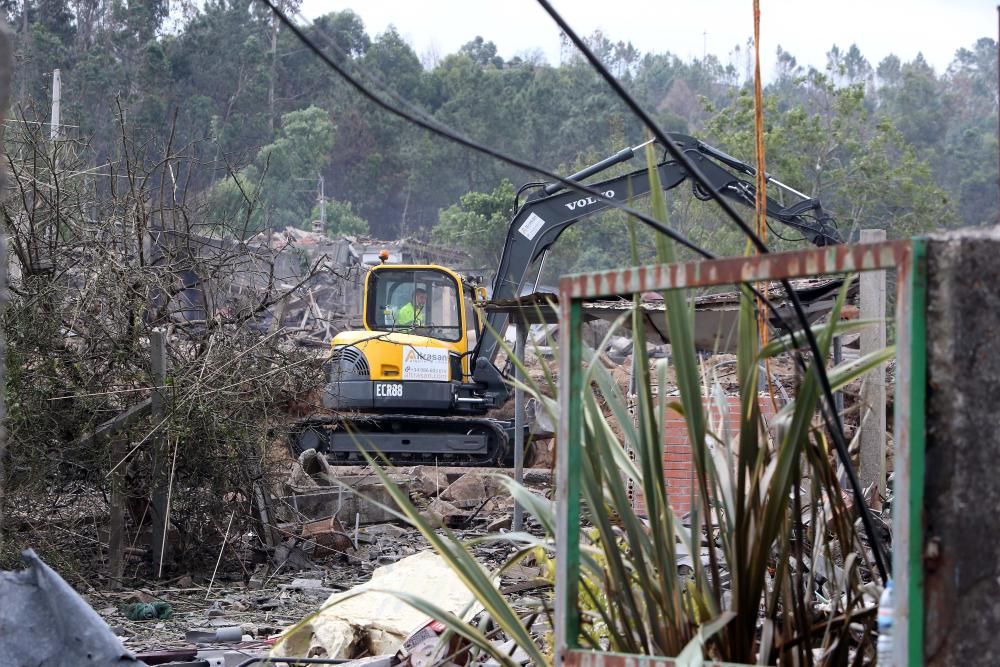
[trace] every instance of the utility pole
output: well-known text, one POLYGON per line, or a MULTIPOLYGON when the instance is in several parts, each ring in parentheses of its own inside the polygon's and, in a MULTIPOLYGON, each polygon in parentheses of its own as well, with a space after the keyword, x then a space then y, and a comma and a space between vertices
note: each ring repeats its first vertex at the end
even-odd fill
POLYGON ((326 218, 325 187, 325 180, 321 172, 318 176, 317 196, 320 209, 320 217, 318 221, 313 221, 313 233, 325 233, 327 219, 326 218))
POLYGON ((323 175, 319 173, 319 192, 320 214, 320 219, 323 224, 323 229, 325 230, 327 220, 326 217, 325 192, 325 181, 323 175))
POLYGON ((50 139, 54 144, 60 137, 61 76, 60 69, 53 70, 52 97, 52 104, 50 126, 50 139))

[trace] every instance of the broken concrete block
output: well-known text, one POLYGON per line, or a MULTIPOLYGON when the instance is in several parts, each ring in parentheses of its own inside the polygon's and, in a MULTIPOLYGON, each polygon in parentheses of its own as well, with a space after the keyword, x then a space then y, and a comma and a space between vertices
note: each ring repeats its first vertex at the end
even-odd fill
POLYGON ((492 495, 482 475, 475 473, 468 473, 462 476, 441 493, 440 498, 460 508, 477 508, 492 495))
POLYGON ((505 516, 492 520, 487 526, 487 530, 490 532, 498 532, 502 530, 510 530, 512 525, 512 516, 505 516))
MULTIPOLYGON (((337 516, 344 524, 353 526, 357 515, 361 525, 390 522, 397 518, 388 508, 394 508, 395 504, 387 489, 378 479, 371 476, 354 475, 350 476, 337 476, 335 486, 315 487, 305 493, 292 495, 281 498, 281 504, 293 509, 296 516, 304 516, 314 518, 337 516)), ((405 488, 410 480, 394 477, 393 481, 405 488)))
POLYGON ((468 518, 469 514, 461 510, 454 505, 439 498, 432 501, 421 515, 427 521, 435 527, 455 527, 465 522, 468 518))
POLYGON ((412 477, 413 489, 428 498, 436 497, 438 494, 449 486, 447 475, 438 468, 430 466, 418 466, 413 469, 412 477))
POLYGON ((374 542, 381 538, 393 540, 398 539, 408 534, 410 531, 402 527, 393 524, 385 523, 365 526, 358 531, 358 542, 370 543, 374 542))

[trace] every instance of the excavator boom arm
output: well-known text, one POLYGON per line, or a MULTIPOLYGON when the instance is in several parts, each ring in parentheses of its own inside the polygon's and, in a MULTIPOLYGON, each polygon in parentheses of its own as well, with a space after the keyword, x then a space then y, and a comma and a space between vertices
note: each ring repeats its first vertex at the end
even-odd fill
MULTIPOLYGON (((641 169, 628 174, 587 185, 589 189, 599 192, 601 197, 566 190, 558 183, 546 185, 529 198, 516 212, 509 226, 492 292, 492 300, 508 300, 519 296, 530 267, 558 238, 568 227, 584 218, 612 207, 614 202, 627 203, 630 199, 649 195, 649 170, 641 169)), ((693 159, 714 189, 732 200, 754 208, 756 187, 728 169, 752 176, 755 172, 754 168, 687 135, 671 134, 671 138, 693 159)), ((765 203, 768 217, 794 228, 815 245, 822 246, 843 242, 830 217, 824 213, 818 200, 806 198, 787 208, 769 197, 765 203)), ((492 364, 500 348, 494 332, 502 336, 508 323, 508 314, 494 312, 490 314, 473 359, 475 367, 495 379, 492 364)), ((686 181, 690 175, 678 162, 666 161, 657 165, 662 189, 669 190, 686 181)), ((567 178, 574 182, 632 158, 635 149, 625 149, 567 178)), ((695 195, 703 199, 711 196, 699 187, 695 187, 695 195)))

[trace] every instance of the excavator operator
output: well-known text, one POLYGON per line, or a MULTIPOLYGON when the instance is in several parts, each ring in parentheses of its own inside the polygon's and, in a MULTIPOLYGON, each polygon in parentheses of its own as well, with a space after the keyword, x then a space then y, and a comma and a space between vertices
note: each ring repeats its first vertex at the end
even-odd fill
POLYGON ((396 323, 400 326, 424 326, 425 320, 426 290, 417 287, 414 292, 413 299, 401 307, 398 313, 396 323))

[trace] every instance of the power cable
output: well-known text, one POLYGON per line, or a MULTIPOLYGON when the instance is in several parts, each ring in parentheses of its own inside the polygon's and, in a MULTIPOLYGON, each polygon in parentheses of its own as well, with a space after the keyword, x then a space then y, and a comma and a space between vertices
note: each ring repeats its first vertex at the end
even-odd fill
MULTIPOLYGON (((407 113, 374 97, 374 93, 364 88, 345 67, 332 62, 315 44, 268 0, 262 0, 301 41, 353 87, 382 108, 439 136, 459 143, 512 165, 541 174, 573 189, 593 195, 628 214, 634 215, 647 224, 677 240, 675 234, 662 228, 662 223, 624 205, 604 198, 603 194, 576 182, 532 164, 507 156, 501 152, 479 144, 463 137, 456 131, 441 123, 400 95, 378 76, 356 65, 348 54, 336 42, 313 23, 314 32, 324 39, 330 48, 355 70, 359 76, 371 82, 399 104, 412 110, 407 113)), ((795 331, 774 305, 752 285, 747 285, 757 297, 768 305, 774 317, 788 332, 795 331)), ((713 189, 696 180, 692 184, 697 197, 699 189, 707 194, 700 198, 706 200, 713 197, 713 189)), ((693 246, 681 241, 684 245, 705 259, 714 259, 715 255, 703 248, 693 246)), ((551 185, 544 183, 529 183, 522 186, 518 193, 536 185, 551 185)), ((300 11, 295 15, 304 22, 310 21, 300 11)), ((669 153, 668 148, 664 145, 664 161, 669 153)))
MULTIPOLYGON (((882 543, 877 534, 871 512, 864 500, 864 493, 851 459, 833 393, 818 344, 800 300, 787 279, 783 278, 780 282, 792 304, 811 351, 819 382, 827 404, 825 409, 821 406, 821 413, 846 471, 856 505, 859 509, 864 527, 881 577, 886 582, 889 573, 882 543)), ((713 197, 723 210, 746 235, 757 250, 763 254, 769 253, 769 249, 756 233, 735 211, 719 192, 709 186, 708 181, 699 169, 622 86, 579 36, 547 0, 536 0, 580 51, 596 71, 653 134, 657 141, 666 147, 671 156, 682 164, 706 190, 710 191, 713 197)))
MULTIPOLYGON (((467 138, 431 117, 424 111, 401 96, 377 76, 355 65, 348 54, 343 51, 330 36, 317 29, 316 33, 347 63, 351 63, 358 74, 373 83, 401 106, 410 108, 409 112, 389 104, 377 96, 347 71, 346 67, 333 61, 284 14, 269 0, 262 0, 304 45, 360 93, 383 109, 437 135, 520 168, 541 174, 571 189, 589 194, 628 214, 632 215, 707 259, 715 259, 714 254, 696 245, 656 220, 621 203, 606 199, 603 194, 587 186, 508 155, 467 138)), ((792 332, 793 328, 773 304, 754 285, 747 285, 754 295, 769 307, 773 315, 785 330, 792 332)), ((692 186, 708 193, 706 199, 717 195, 694 165, 684 156, 688 170, 697 176, 692 186)), ((297 16, 304 21, 309 21, 298 11, 297 16)), ((665 157, 670 149, 664 144, 665 157)), ((733 210, 732 214, 739 220, 739 216, 733 210)))
POLYGON ((382 99, 339 64, 332 59, 270 0, 260 0, 300 41, 329 67, 339 74, 347 83, 364 97, 385 111, 435 134, 473 150, 528 171, 537 173, 566 187, 586 194, 626 213, 631 215, 706 259, 714 259, 716 256, 656 219, 622 203, 607 198, 600 192, 586 185, 573 181, 535 165, 475 141, 421 114, 411 113, 389 103, 382 99))

